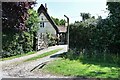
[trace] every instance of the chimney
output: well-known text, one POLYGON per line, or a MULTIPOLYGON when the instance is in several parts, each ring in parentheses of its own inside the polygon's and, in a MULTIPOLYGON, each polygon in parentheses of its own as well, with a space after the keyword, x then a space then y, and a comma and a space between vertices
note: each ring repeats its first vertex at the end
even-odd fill
POLYGON ((45 2, 45 8, 47 12, 47 4, 45 2))

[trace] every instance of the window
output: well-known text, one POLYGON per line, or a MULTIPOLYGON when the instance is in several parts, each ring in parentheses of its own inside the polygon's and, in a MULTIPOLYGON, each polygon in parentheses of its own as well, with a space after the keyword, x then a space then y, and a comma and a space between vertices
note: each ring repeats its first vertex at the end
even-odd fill
POLYGON ((44 21, 43 23, 43 28, 44 26, 44 21))
POLYGON ((41 20, 43 21, 43 16, 41 16, 41 20))
POLYGON ((40 27, 42 27, 42 22, 40 22, 40 27))
POLYGON ((44 22, 40 22, 40 27, 43 27, 44 29, 44 22))

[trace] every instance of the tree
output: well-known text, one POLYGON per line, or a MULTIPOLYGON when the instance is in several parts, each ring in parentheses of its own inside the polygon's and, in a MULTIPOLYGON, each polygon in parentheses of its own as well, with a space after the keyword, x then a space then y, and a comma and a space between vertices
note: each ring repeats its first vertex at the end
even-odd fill
POLYGON ((120 31, 120 2, 109 2, 107 3, 109 12, 110 12, 107 18, 106 19, 102 19, 102 18, 100 15, 97 19, 89 17, 85 17, 85 15, 84 13, 80 14, 83 16, 83 21, 79 22, 77 21, 69 26, 70 34, 70 49, 72 49, 72 54, 67 54, 73 58, 71 59, 76 59, 77 56, 78 60, 81 56, 83 60, 85 59, 90 60, 88 59, 101 62, 104 62, 116 64, 119 66, 118 64, 120 64, 120 31))
MULTIPOLYGON (((38 14, 35 10, 31 9, 28 10, 29 17, 26 21, 26 25, 29 30, 26 32, 30 34, 30 40, 29 44, 31 42, 31 44, 29 45, 33 46, 31 48, 34 50, 36 50, 36 36, 38 35, 36 35, 39 28, 39 24, 38 23, 40 22, 38 14)), ((28 46, 27 44, 26 46, 28 46)))
POLYGON ((81 16, 83 21, 85 21, 85 20, 90 18, 90 14, 88 13, 80 13, 81 16))
POLYGON ((56 25, 60 25, 59 20, 60 19, 56 18, 51 17, 56 24, 56 25))
POLYGON ((31 51, 33 50, 31 45, 30 44, 28 40, 30 39, 29 27, 31 26, 27 26, 25 22, 26 22, 26 21, 29 17, 30 15, 28 14, 28 10, 32 8, 31 5, 35 4, 35 2, 9 2, 11 3, 7 2, 3 2, 2 5, 2 27, 3 25, 2 30, 2 43, 3 53, 2 57, 6 57, 11 56, 18 54, 20 54, 26 52, 31 51), (26 44, 26 48, 25 46, 26 44))
POLYGON ((108 8, 107 8, 109 11, 109 18, 108 16, 109 22, 112 24, 110 25, 109 26, 110 30, 110 34, 109 32, 111 38, 110 41, 109 48, 111 52, 116 53, 120 53, 120 36, 119 38, 120 34, 120 30, 119 32, 120 28, 120 21, 119 23, 120 19, 120 2, 107 2, 107 4, 108 8))
POLYGON ((58 25, 65 25, 66 22, 65 19, 60 19, 52 17, 51 17, 56 24, 56 25, 60 26, 58 25))
POLYGON ((21 31, 26 29, 24 21, 27 19, 28 15, 27 10, 33 7, 30 6, 35 3, 33 2, 10 2, 12 3, 8 2, 3 2, 2 5, 2 25, 4 26, 3 29, 3 33, 5 29, 6 31, 6 28, 13 29, 13 28, 17 30, 21 31))
POLYGON ((63 19, 62 19, 59 21, 60 25, 65 25, 66 21, 63 19))

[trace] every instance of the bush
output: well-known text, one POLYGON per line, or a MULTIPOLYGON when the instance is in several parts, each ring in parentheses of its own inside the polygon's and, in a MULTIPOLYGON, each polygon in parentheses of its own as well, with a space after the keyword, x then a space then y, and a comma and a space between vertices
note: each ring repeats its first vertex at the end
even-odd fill
POLYGON ((35 34, 38 28, 38 23, 39 21, 37 12, 34 11, 36 10, 31 9, 28 11, 30 15, 26 21, 26 23, 27 29, 22 31, 12 28, 3 28, 2 41, 2 47, 3 51, 1 52, 3 53, 2 56, 3 58, 6 57, 14 56, 20 54, 26 53, 34 50, 34 46, 33 45, 35 44, 34 37, 36 37, 34 34, 34 32, 35 34))
POLYGON ((70 27, 70 48, 75 51, 73 52, 75 56, 76 52, 77 51, 73 49, 76 48, 81 52, 82 52, 82 56, 84 59, 88 59, 100 61, 107 61, 111 63, 111 62, 118 63, 118 59, 120 51, 120 46, 118 34, 120 32, 115 28, 119 28, 116 26, 117 27, 113 27, 114 25, 110 18, 105 18, 107 19, 96 19, 91 21, 93 22, 88 22, 91 20, 89 19, 85 21, 79 22, 72 24, 68 27, 70 27))
POLYGON ((47 34, 48 44, 48 46, 52 46, 56 45, 57 41, 57 37, 56 37, 49 33, 45 33, 47 34))

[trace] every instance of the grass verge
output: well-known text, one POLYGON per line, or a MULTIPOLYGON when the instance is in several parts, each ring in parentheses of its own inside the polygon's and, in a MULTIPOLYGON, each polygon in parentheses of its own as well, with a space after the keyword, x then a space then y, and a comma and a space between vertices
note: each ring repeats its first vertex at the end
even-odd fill
POLYGON ((41 58, 42 58, 55 53, 63 49, 55 49, 57 50, 53 50, 39 55, 28 59, 23 62, 35 60, 41 58))
POLYGON ((77 60, 73 60, 65 59, 61 58, 63 59, 59 59, 54 61, 50 63, 45 67, 44 66, 43 70, 50 72, 50 73, 58 75, 58 74, 66 76, 80 77, 93 78, 116 78, 120 77, 117 75, 119 75, 118 70, 120 70, 120 68, 114 65, 114 67, 108 66, 104 66, 92 64, 82 63, 82 61, 77 60))
POLYGON ((6 58, 1 58, 0 61, 9 60, 16 58, 18 58, 24 56, 30 55, 35 53, 37 52, 34 51, 26 53, 19 55, 21 54, 14 56, 13 56, 6 58))

